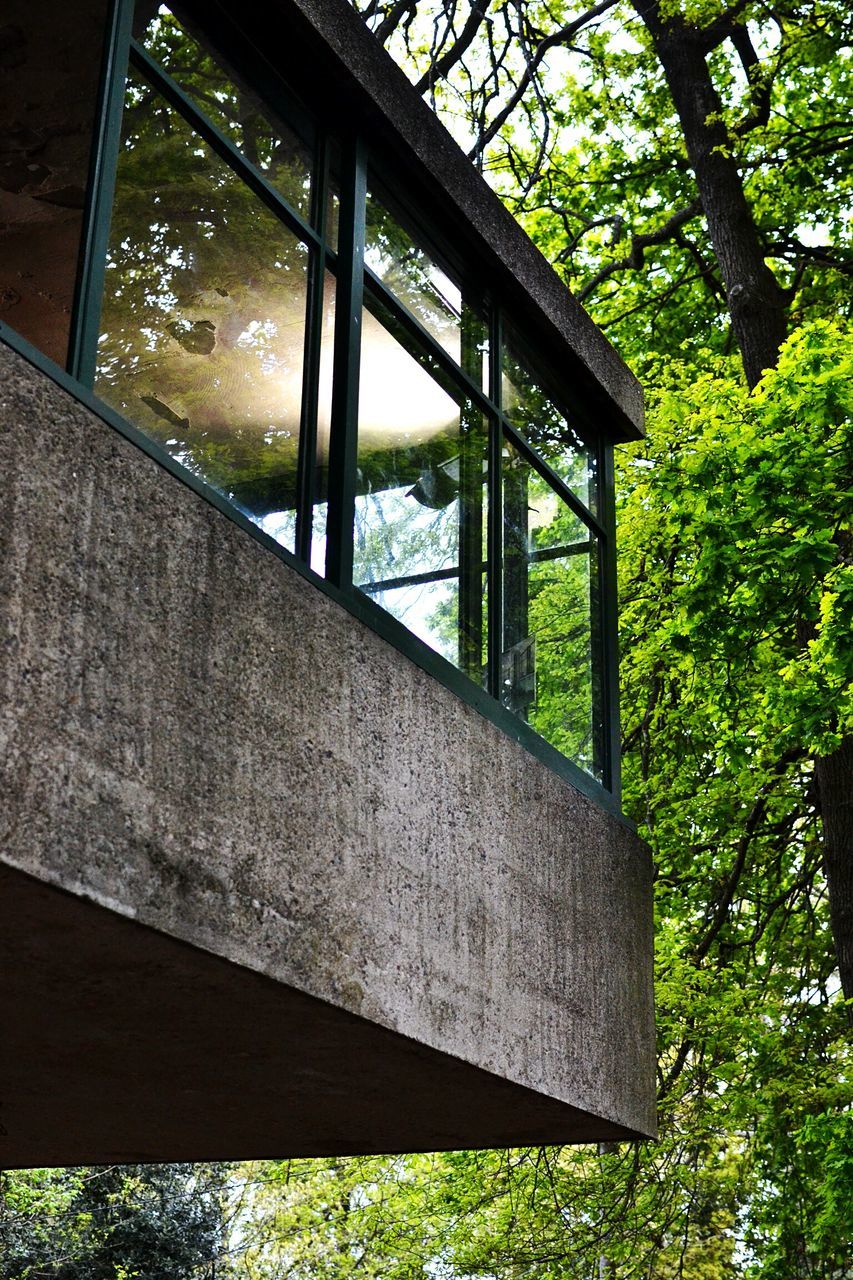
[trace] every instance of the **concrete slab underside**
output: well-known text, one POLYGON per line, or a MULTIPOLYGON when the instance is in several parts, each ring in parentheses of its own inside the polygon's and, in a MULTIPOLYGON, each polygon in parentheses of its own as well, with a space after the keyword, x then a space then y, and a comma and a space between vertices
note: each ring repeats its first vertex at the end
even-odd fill
POLYGON ((605 813, 20 357, 0 344, 0 624, 0 863, 53 889, 29 920, 8 891, 0 900, 0 933, 8 946, 1 986, 18 1000, 4 1021, 2 1098, 10 1164, 118 1158, 115 1152, 213 1157, 594 1139, 654 1132, 651 883, 649 852, 619 820, 605 813))
POLYGON ((5 976, 0 1002, 4 1035, 0 1152, 3 1166, 255 1157, 501 1146, 632 1136, 618 1125, 608 1126, 554 1100, 513 1084, 276 982, 74 898, 22 874, 0 869, 0 883, 7 925, 0 940, 0 965, 5 976), (50 1089, 45 1088, 45 1062, 50 1064, 50 1089))

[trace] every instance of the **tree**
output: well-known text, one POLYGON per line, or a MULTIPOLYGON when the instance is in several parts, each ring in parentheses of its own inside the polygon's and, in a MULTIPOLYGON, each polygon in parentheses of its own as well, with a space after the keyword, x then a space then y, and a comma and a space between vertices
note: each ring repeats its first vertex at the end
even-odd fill
POLYGON ((652 846, 657 872, 658 1095, 661 1135, 656 1144, 247 1165, 230 1176, 242 1189, 234 1270, 253 1279, 343 1274, 586 1280, 592 1275, 661 1280, 843 1280, 853 1258, 853 1094, 849 1057, 850 933, 849 759, 853 590, 850 561, 853 347, 842 322, 850 313, 851 14, 842 0, 689 0, 601 0, 598 4, 366 0, 363 15, 410 71, 526 226, 642 376, 649 394, 649 440, 623 455, 620 524, 626 805, 652 846))
MULTIPOLYGON (((520 1276, 838 1277, 849 1273, 853 1171, 848 1033, 834 972, 849 995, 849 836, 842 812, 850 728, 851 344, 830 318, 849 314, 850 227, 844 216, 851 93, 849 13, 841 4, 599 4, 579 13, 568 5, 430 6, 403 0, 367 6, 365 15, 447 116, 516 212, 644 376, 650 393, 650 437, 624 464, 621 530, 626 801, 652 846, 658 870, 659 1144, 646 1148, 468 1153, 348 1166, 347 1249, 367 1249, 388 1275, 418 1274, 425 1261, 440 1274, 520 1276)), ((321 1173, 303 1170, 303 1194, 321 1173)))
POLYGON ((222 1204, 225 1170, 212 1166, 153 1164, 24 1171, 3 1174, 0 1184, 0 1280, 170 1280, 212 1280, 224 1237, 222 1204))
MULTIPOLYGON (((736 0, 728 5, 719 0, 605 0, 586 9, 572 4, 435 5, 409 0, 383 5, 370 0, 363 15, 469 144, 469 149, 599 320, 644 373, 650 358, 673 355, 685 340, 702 360, 701 344, 723 351, 736 347, 750 388, 775 364, 785 335, 811 314, 850 313, 853 249, 849 216, 853 24, 848 4, 834 0, 736 0)), ((830 752, 813 755, 811 799, 822 820, 823 855, 838 963, 845 995, 853 1000, 853 742, 844 734, 830 752)), ((848 525, 836 526, 834 564, 850 566, 853 553, 848 525)), ((814 617, 792 617, 795 641, 804 654, 813 636, 814 617)))

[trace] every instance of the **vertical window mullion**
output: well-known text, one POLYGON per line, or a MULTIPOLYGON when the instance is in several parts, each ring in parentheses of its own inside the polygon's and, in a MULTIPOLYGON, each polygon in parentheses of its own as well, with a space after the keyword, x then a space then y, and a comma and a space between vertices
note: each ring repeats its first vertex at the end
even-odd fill
MULTIPOLYGON (((459 572, 458 653, 459 667, 480 685, 483 679, 483 442, 482 412, 468 400, 462 411, 460 424, 459 553, 459 572)), ((463 298, 461 333, 461 361, 463 370, 475 379, 482 355, 477 333, 472 333, 473 313, 463 298)))
POLYGON ((96 133, 90 164, 88 191, 73 308, 68 361, 68 372, 86 387, 93 386, 96 363, 102 299, 118 158, 121 140, 121 125, 135 0, 113 0, 106 37, 96 133))
POLYGON ((358 404, 364 284, 364 261, 366 206, 366 149, 363 139, 352 136, 343 146, 341 179, 334 345, 334 361, 329 458, 326 576, 329 581, 344 589, 351 589, 353 564, 353 531, 357 458, 358 404))
POLYGON ((295 552, 304 561, 310 564, 313 512, 315 497, 318 407, 321 348, 325 291, 326 254, 326 207, 328 188, 328 157, 325 137, 321 133, 314 154, 313 225, 319 230, 321 239, 319 247, 312 247, 309 271, 298 467, 298 491, 295 537, 295 552))
POLYGON ((489 420, 488 510, 488 690, 493 697, 500 701, 503 642, 503 617, 502 442, 503 432, 501 413, 502 328, 500 314, 496 304, 491 304, 489 350, 490 357, 489 395, 499 412, 489 420))

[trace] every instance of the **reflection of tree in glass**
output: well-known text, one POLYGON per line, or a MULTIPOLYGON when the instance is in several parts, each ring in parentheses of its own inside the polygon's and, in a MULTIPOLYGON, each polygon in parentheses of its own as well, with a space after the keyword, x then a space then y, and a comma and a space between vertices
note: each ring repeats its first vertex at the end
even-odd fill
POLYGON ((292 507, 299 425, 306 288, 307 251, 145 82, 135 79, 128 87, 106 274, 97 383, 99 393, 198 474, 225 491, 255 516, 292 507))
POLYGON ((588 507, 596 507, 594 454, 584 443, 564 415, 542 389, 520 361, 505 348, 503 358, 503 408, 507 420, 542 457, 572 492, 588 507))
POLYGON ((445 432, 410 448, 359 448, 359 494, 357 498, 354 537, 354 581, 376 601, 439 652, 478 680, 481 676, 484 627, 482 576, 487 502, 485 492, 486 437, 480 415, 463 412, 464 429, 445 432), (466 588, 460 588, 460 575, 465 575, 466 588))
POLYGON ((354 532, 354 581, 377 603, 452 662, 458 662, 458 581, 454 578, 411 582, 406 579, 458 566, 458 500, 440 511, 425 507, 416 501, 409 486, 370 492, 357 499, 354 532), (387 584, 379 590, 369 590, 371 584, 387 584))
POLYGON ((141 42, 147 51, 169 74, 229 140, 233 142, 297 210, 307 218, 310 204, 310 155, 307 147, 287 125, 274 118, 261 99, 246 86, 188 31, 166 7, 161 5, 156 15, 147 23, 141 42))
POLYGON ((355 526, 355 580, 359 585, 384 582, 454 566, 458 563, 458 501, 439 511, 421 505, 412 497, 410 488, 395 488, 371 492, 357 498, 355 526))
POLYGON ((378 200, 368 195, 365 258, 367 263, 421 323, 455 359, 460 360, 461 298, 459 290, 426 252, 415 243, 411 237, 378 200))
POLYGON ((508 598, 505 607, 510 618, 521 609, 522 617, 514 617, 512 643, 530 636, 535 639, 536 697, 527 714, 530 725, 544 738, 587 771, 597 772, 592 647, 589 532, 577 516, 560 501, 545 480, 517 455, 511 455, 506 463, 507 484, 512 476, 525 509, 526 528, 507 529, 508 555, 513 558, 513 545, 524 555, 526 578, 519 582, 518 571, 509 571, 505 592, 526 590, 526 600, 508 598))
POLYGON ((530 717, 532 727, 567 756, 589 772, 596 772, 592 698, 589 564, 588 555, 576 555, 532 566, 530 574, 530 627, 537 640, 537 703, 530 717))

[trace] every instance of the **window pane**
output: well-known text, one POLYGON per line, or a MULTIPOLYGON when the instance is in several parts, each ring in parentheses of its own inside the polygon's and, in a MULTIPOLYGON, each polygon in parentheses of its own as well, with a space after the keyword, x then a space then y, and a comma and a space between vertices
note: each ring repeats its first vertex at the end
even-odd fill
POLYGON ((134 79, 129 83, 107 263, 96 386, 97 393, 200 477, 226 494, 242 511, 292 549, 301 402, 308 252, 144 81, 134 79))
POLYGON ((451 398, 377 319, 365 312, 362 351, 357 493, 354 535, 354 580, 357 586, 443 656, 480 682, 484 673, 485 525, 486 431, 480 414, 451 398))
POLYGON ((202 35, 193 36, 164 4, 140 33, 140 43, 208 117, 304 218, 309 218, 311 193, 311 165, 309 149, 293 130, 274 116, 269 108, 233 71, 225 69, 220 57, 209 48, 202 35))
POLYGON ((424 249, 420 247, 377 199, 368 192, 366 227, 365 261, 386 286, 448 353, 481 386, 485 385, 484 363, 486 358, 487 333, 485 324, 463 303, 460 289, 424 249))
POLYGON ((592 511, 598 511, 596 459, 594 451, 585 444, 561 411, 542 389, 523 361, 514 352, 511 343, 504 342, 502 358, 502 405, 507 420, 539 454, 573 493, 592 511))
POLYGON ((52 0, 3 0, 0 22, 3 29, 3 53, 0 74, 0 318, 61 366, 66 364, 72 308, 107 11, 107 0, 83 0, 73 5, 52 0))
POLYGON ((597 649, 598 589, 596 541, 586 525, 561 501, 544 477, 508 442, 503 449, 504 562, 502 702, 572 760, 596 777, 601 777, 601 722, 597 649))

